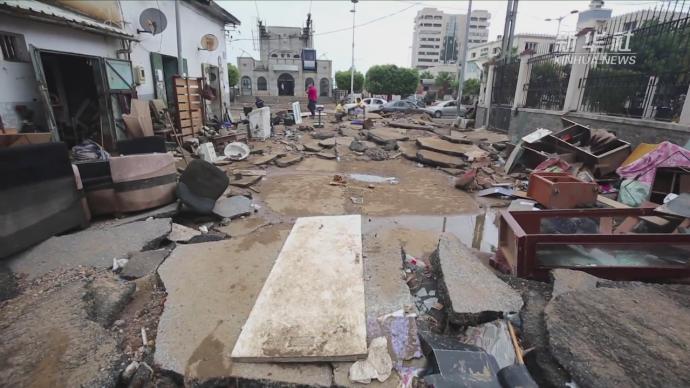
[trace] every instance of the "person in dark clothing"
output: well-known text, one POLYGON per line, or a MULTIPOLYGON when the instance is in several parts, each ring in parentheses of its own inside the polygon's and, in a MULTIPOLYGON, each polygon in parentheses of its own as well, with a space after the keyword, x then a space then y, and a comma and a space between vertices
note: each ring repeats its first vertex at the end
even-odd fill
POLYGON ((307 89, 307 94, 309 102, 308 103, 308 108, 311 113, 311 114, 312 119, 315 115, 316 104, 318 96, 317 95, 317 91, 314 85, 310 84, 307 89))
POLYGON ((265 105, 264 101, 258 97, 256 97, 255 100, 255 104, 257 108, 263 108, 265 105))

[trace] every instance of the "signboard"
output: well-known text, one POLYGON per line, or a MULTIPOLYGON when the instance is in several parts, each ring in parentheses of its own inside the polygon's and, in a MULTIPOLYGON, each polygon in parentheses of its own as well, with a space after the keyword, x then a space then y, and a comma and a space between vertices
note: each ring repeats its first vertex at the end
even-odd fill
POLYGON ((316 51, 313 49, 302 49, 302 56, 303 70, 308 71, 316 71, 316 51))
POLYGON ((276 71, 298 71, 299 69, 297 65, 283 64, 274 64, 273 66, 273 70, 276 71))

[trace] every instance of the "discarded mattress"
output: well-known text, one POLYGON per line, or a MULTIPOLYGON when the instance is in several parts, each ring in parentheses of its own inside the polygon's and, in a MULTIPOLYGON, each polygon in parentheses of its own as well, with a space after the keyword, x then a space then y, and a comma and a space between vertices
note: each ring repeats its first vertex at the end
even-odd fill
POLYGON ((110 167, 118 210, 122 212, 138 211, 164 205, 174 201, 177 177, 174 159, 172 155, 155 153, 114 157, 110 158, 110 167))
POLYGON ((59 233, 78 227, 86 226, 88 222, 81 203, 74 174, 69 159, 69 153, 65 143, 46 143, 42 144, 19 146, 0 150, 0 225, 0 258, 16 253, 59 233))

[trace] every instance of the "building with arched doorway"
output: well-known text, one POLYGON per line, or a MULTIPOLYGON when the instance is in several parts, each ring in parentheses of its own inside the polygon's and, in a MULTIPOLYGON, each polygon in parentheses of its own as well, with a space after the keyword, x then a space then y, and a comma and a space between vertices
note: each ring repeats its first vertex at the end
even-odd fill
POLYGON ((311 26, 311 14, 307 19, 305 27, 293 27, 265 26, 259 21, 260 60, 249 57, 238 57, 237 63, 240 74, 240 96, 285 96, 306 97, 306 89, 309 84, 314 84, 320 97, 331 97, 333 84, 332 79, 332 64, 330 60, 317 59, 316 51, 313 47, 313 32, 311 26))

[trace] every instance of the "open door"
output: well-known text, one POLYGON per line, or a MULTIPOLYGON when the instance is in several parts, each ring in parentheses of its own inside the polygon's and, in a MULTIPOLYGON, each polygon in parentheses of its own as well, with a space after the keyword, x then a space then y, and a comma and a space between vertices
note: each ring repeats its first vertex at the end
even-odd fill
POLYGON ((50 96, 43 68, 40 50, 30 44, 30 50, 33 67, 38 89, 40 99, 43 105, 47 126, 52 135, 52 140, 58 142, 60 138, 57 125, 51 103, 50 102, 50 96))
POLYGON ((101 63, 102 73, 104 76, 104 95, 109 97, 104 108, 107 115, 102 115, 109 118, 105 128, 110 128, 110 133, 113 134, 114 140, 120 140, 128 138, 124 122, 122 118, 122 113, 130 113, 131 99, 136 97, 136 92, 131 62, 126 60, 103 58, 101 63))

